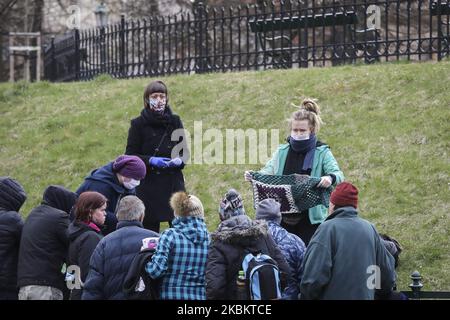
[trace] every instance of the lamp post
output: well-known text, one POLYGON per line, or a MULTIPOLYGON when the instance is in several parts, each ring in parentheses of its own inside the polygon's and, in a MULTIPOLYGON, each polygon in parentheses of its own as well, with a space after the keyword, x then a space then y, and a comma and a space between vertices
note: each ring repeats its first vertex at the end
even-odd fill
POLYGON ((95 8, 94 12, 96 19, 97 27, 105 27, 108 23, 108 10, 104 2, 102 2, 95 8))
POLYGON ((105 52, 105 27, 107 26, 108 22, 108 10, 104 2, 102 2, 95 8, 94 12, 96 19, 97 27, 101 28, 100 29, 100 56, 101 72, 104 73, 105 71, 105 67, 104 69, 106 59, 105 52))

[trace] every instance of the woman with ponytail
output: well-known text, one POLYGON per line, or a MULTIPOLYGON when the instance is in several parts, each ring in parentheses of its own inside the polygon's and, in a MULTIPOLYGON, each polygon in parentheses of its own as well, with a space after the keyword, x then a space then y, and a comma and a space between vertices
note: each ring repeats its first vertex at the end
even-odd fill
MULTIPOLYGON (((339 183, 345 179, 331 151, 329 146, 318 140, 317 135, 320 129, 322 122, 320 115, 320 109, 317 103, 312 99, 304 99, 298 110, 293 113, 288 121, 289 136, 286 143, 279 146, 277 150, 273 155, 264 168, 258 172, 265 174, 278 175, 299 174, 322 178, 317 187, 326 188, 339 183)), ((327 215, 327 209, 324 205, 319 205, 303 212, 283 215, 281 224, 286 230, 299 236, 307 245, 312 236, 320 223, 324 221, 327 215)), ((251 177, 250 173, 246 170, 245 175, 245 179, 249 181, 251 177)))

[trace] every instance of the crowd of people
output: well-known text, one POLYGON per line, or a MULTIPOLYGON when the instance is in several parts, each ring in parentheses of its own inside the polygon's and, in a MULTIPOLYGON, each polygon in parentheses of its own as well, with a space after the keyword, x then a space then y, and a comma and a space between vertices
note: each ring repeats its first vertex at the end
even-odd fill
MULTIPOLYGON (((25 223, 19 212, 26 199, 26 192, 19 182, 10 177, 0 177, 0 300, 73 300, 128 299, 124 285, 138 254, 149 248, 149 239, 158 239, 148 259, 140 261, 146 276, 156 281, 159 299, 194 300, 243 298, 239 291, 243 259, 249 252, 271 258, 276 267, 281 299, 390 299, 402 297, 395 294, 396 268, 400 247, 396 241, 380 235, 373 225, 358 215, 358 189, 345 179, 328 145, 317 138, 322 121, 318 104, 313 99, 305 99, 289 119, 286 143, 280 145, 269 161, 259 172, 272 175, 299 174, 321 179, 315 188, 332 189, 329 205, 319 205, 300 212, 283 214, 277 199, 267 198, 257 203, 255 219, 248 217, 241 195, 234 189, 229 189, 219 204, 220 225, 211 233, 206 229, 204 208, 200 198, 186 192, 182 171, 185 165, 182 153, 172 159, 173 148, 184 140, 171 141, 173 131, 184 127, 180 117, 173 113, 168 103, 168 89, 162 81, 154 81, 145 88, 141 115, 131 121, 125 153, 109 163, 91 172, 75 192, 58 185, 50 185, 44 191, 41 204, 30 211, 25 223), (370 271, 374 265, 376 272, 374 286, 369 285, 370 271), (160 233, 160 222, 168 222, 170 227, 160 233)), ((244 180, 251 181, 251 171, 245 171, 244 180)))

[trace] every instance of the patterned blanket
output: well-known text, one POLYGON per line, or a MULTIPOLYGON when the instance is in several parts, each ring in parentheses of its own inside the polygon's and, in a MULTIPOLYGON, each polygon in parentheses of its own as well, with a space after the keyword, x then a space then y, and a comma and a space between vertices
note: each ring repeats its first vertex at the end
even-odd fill
POLYGON ((254 199, 254 208, 256 209, 260 201, 269 198, 273 198, 281 204, 281 214, 298 213, 321 204, 328 207, 332 188, 316 188, 317 184, 320 182, 320 178, 311 177, 306 175, 293 174, 291 175, 267 175, 256 172, 252 172, 252 184, 254 199))

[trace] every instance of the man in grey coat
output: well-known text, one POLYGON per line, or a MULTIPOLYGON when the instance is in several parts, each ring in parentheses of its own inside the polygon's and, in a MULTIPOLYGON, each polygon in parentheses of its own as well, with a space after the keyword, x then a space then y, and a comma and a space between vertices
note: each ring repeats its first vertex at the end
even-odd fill
POLYGON ((329 216, 318 228, 308 246, 302 266, 303 275, 300 287, 301 299, 344 300, 374 300, 375 290, 383 294, 389 293, 395 285, 394 258, 385 248, 375 227, 367 221, 359 217, 357 212, 358 192, 357 188, 350 183, 344 181, 335 188, 330 199, 329 216))

